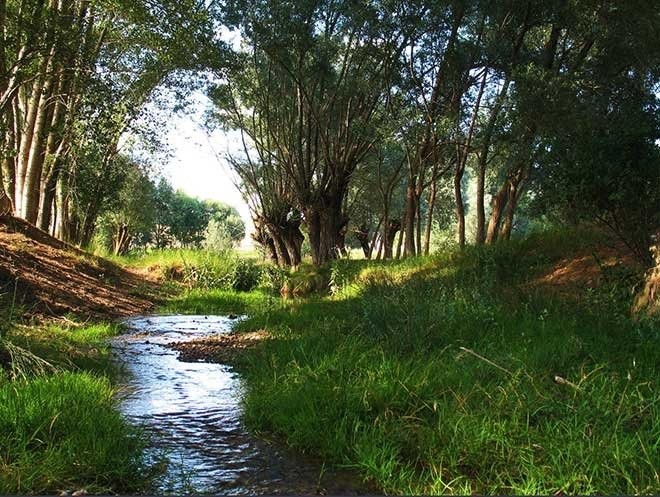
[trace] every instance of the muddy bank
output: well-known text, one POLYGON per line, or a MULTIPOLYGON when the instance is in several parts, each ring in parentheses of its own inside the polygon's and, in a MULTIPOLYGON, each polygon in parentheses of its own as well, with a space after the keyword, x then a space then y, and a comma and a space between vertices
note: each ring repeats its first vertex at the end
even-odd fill
POLYGON ((255 347, 261 341, 271 339, 269 334, 266 330, 253 331, 255 332, 240 333, 232 332, 224 334, 217 334, 189 341, 181 341, 168 344, 168 347, 178 352, 178 360, 185 362, 208 362, 228 364, 234 363, 236 358, 245 351, 255 347))

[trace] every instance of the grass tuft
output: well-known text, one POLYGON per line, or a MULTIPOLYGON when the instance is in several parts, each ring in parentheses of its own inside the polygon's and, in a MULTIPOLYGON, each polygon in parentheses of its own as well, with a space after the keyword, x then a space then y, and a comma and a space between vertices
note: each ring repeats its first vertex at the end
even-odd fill
POLYGON ((144 482, 142 455, 143 442, 138 432, 127 424, 115 408, 114 391, 107 380, 82 373, 60 373, 54 375, 3 383, 0 389, 0 494, 44 494, 83 489, 90 493, 117 492, 135 492, 144 488, 135 482, 144 482))

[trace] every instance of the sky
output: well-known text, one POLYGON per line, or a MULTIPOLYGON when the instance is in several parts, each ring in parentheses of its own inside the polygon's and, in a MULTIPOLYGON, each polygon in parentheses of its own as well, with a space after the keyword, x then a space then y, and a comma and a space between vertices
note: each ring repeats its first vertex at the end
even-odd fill
POLYGON ((223 202, 236 208, 246 224, 246 237, 242 246, 251 247, 251 239, 248 235, 254 230, 248 206, 233 181, 234 176, 226 158, 227 154, 239 154, 242 150, 240 133, 236 131, 225 132, 218 129, 210 134, 201 126, 206 98, 200 94, 194 109, 184 114, 170 113, 164 141, 171 150, 161 166, 161 175, 168 179, 174 188, 182 190, 189 195, 205 200, 215 200, 223 202))

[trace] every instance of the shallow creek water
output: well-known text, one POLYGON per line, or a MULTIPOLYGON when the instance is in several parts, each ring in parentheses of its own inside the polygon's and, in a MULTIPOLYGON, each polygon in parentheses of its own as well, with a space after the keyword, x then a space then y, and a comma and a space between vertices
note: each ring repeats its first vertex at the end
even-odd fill
POLYGON ((234 320, 221 316, 151 316, 132 318, 125 322, 127 333, 113 340, 113 349, 117 361, 126 371, 121 406, 122 412, 132 422, 144 427, 151 439, 149 457, 155 458, 164 453, 169 462, 154 491, 158 493, 207 493, 231 495, 260 494, 333 494, 354 495, 370 493, 352 473, 328 472, 319 463, 256 438, 247 432, 241 422, 241 378, 226 365, 201 362, 189 363, 178 361, 176 352, 166 347, 169 343, 189 340, 231 331, 234 320))

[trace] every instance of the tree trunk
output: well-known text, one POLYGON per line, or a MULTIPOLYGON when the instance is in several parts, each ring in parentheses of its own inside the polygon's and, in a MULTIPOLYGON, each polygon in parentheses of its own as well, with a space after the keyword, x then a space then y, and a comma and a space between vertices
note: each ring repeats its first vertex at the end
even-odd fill
POLYGON ((492 200, 492 208, 485 242, 489 245, 493 244, 496 241, 499 234, 500 225, 503 213, 508 199, 509 189, 509 182, 507 178, 492 200))
POLYGON ((462 182, 464 171, 464 169, 458 165, 454 176, 454 184, 455 204, 457 220, 457 232, 459 246, 462 250, 465 246, 466 239, 465 232, 465 208, 462 193, 462 182))
POLYGON ((387 224, 385 228, 385 235, 383 239, 383 259, 393 259, 393 248, 396 237, 396 234, 400 231, 401 227, 401 222, 397 219, 395 220, 390 220, 387 224))
POLYGON ((434 166, 434 170, 432 176, 428 201, 428 207, 426 227, 425 226, 424 246, 423 251, 424 255, 429 255, 430 251, 430 243, 433 221, 434 211, 437 195, 437 166, 434 166))
POLYGON ((123 223, 117 227, 117 231, 115 234, 113 246, 113 251, 114 255, 120 256, 125 255, 128 251, 132 237, 130 235, 128 226, 123 223))
POLYGON ((485 179, 488 162, 490 147, 497 120, 507 96, 511 80, 511 76, 508 72, 501 88, 496 98, 495 103, 488 120, 485 130, 477 167, 476 211, 477 215, 476 237, 475 240, 477 245, 483 244, 486 238, 485 219, 485 179))
POLYGON ((302 257, 302 244, 304 240, 304 236, 300 230, 300 222, 287 222, 286 226, 280 230, 280 237, 284 245, 288 255, 289 263, 291 266, 296 267, 301 263, 302 257))
POLYGON ((526 177, 526 168, 523 163, 519 168, 515 177, 511 180, 505 217, 498 237, 502 240, 510 240, 512 230, 514 221, 515 212, 523 189, 523 185, 526 177))
POLYGON ((404 230, 400 230, 399 235, 397 246, 396 257, 397 260, 401 258, 402 252, 402 248, 404 236, 404 230))
POLYGON ((341 255, 341 251, 344 246, 343 240, 346 223, 342 211, 342 198, 335 196, 318 205, 310 207, 305 210, 305 219, 307 224, 312 255, 312 261, 315 266, 321 266, 341 255))
POLYGON ((24 201, 23 197, 25 190, 25 186, 27 171, 27 165, 29 160, 32 143, 44 81, 44 77, 37 77, 33 84, 31 94, 24 97, 24 108, 25 118, 23 126, 17 159, 17 166, 14 204, 19 217, 24 217, 23 206, 24 208, 24 201))
MULTIPOLYGON (((51 100, 54 81, 52 76, 48 76, 44 85, 39 103, 37 117, 34 127, 32 142, 30 148, 28 162, 26 168, 26 172, 23 195, 23 204, 22 208, 23 216, 29 223, 36 224, 39 211, 40 190, 43 165, 45 161, 47 125, 53 119, 51 100)), ((48 72, 52 71, 52 61, 47 68, 48 72)))
POLYGON ((47 232, 51 226, 53 209, 56 193, 56 189, 62 166, 62 162, 60 158, 56 157, 44 183, 41 210, 39 218, 39 228, 47 232))
POLYGON ((370 241, 369 230, 365 224, 361 224, 358 228, 354 230, 354 234, 360 245, 364 255, 365 259, 370 259, 371 255, 371 245, 370 241))
POLYGON ((504 220, 500 229, 499 236, 498 236, 500 240, 510 240, 511 233, 513 225, 513 221, 518 199, 517 186, 511 183, 509 188, 508 199, 504 220))
POLYGON ((285 245, 281 238, 279 234, 271 231, 270 233, 275 251, 279 267, 291 267, 291 260, 285 245))
POLYGON ((415 232, 415 221, 417 209, 415 198, 415 183, 413 178, 408 184, 406 192, 406 200, 404 222, 403 233, 405 236, 404 257, 413 256, 416 254, 415 232))

